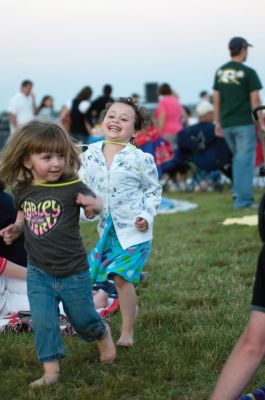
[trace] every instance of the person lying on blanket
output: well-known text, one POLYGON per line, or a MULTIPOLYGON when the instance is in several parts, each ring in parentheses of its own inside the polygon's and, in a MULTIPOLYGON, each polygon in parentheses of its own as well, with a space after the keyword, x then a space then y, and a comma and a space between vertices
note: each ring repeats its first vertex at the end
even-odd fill
MULTIPOLYGON (((27 291, 26 279, 27 269, 6 259, 7 258, 0 257, 0 315, 5 315, 22 311, 29 311, 30 309, 28 300, 27 291)), ((108 306, 108 294, 104 290, 100 289, 93 292, 93 296, 94 304, 96 309, 104 308, 108 306)), ((59 306, 61 314, 65 315, 61 302, 59 306)))

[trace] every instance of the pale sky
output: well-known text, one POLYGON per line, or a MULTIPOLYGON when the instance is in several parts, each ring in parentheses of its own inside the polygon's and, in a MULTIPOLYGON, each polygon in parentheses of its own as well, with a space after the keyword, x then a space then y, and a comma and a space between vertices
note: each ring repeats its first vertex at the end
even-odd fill
MULTIPOLYGON (((82 87, 88 85, 94 89, 93 98, 98 97, 105 82, 113 85, 113 97, 130 95, 134 92, 139 92, 144 102, 144 86, 146 82, 169 83, 178 94, 183 104, 198 102, 198 93, 203 89, 211 91, 214 73, 218 67, 229 59, 228 42, 232 36, 242 36, 255 46, 249 50, 249 57, 246 64, 255 68, 265 87, 265 11, 264 0, 96 0, 1 0, 0 47, 1 51, 0 96, 0 110, 6 110, 10 99, 18 90, 22 80, 31 79, 34 83, 34 92, 38 104, 44 95, 49 94, 54 97, 56 110, 60 109, 65 101, 73 98, 82 87)), ((265 98, 264 89, 260 95, 265 98)))

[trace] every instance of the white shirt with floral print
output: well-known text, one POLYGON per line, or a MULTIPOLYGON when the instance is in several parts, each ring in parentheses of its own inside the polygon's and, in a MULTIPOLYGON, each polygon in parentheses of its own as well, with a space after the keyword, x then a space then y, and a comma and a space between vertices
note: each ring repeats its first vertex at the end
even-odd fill
POLYGON ((125 249, 131 246, 153 239, 153 223, 156 212, 161 200, 162 187, 158 182, 158 175, 153 156, 129 144, 116 154, 109 170, 106 164, 102 149, 104 143, 102 141, 89 145, 87 150, 80 156, 82 165, 79 172, 79 175, 82 181, 99 196, 103 199, 103 210, 99 216, 98 231, 101 237, 106 225, 108 215, 111 214, 116 233, 122 248, 125 249), (145 232, 140 232, 135 226, 135 221, 137 217, 145 218, 148 222, 148 230, 145 232))

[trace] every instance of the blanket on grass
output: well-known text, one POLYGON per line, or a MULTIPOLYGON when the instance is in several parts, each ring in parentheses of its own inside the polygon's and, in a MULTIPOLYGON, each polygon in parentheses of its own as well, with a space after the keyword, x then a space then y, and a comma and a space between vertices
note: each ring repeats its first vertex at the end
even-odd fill
MULTIPOLYGON (((21 316, 19 312, 14 314, 12 314, 4 316, 4 315, 0 316, 0 332, 20 333, 21 332, 32 332, 32 322, 30 316, 21 316)), ((109 296, 108 305, 106 308, 99 309, 97 310, 103 319, 107 321, 110 317, 119 307, 119 303, 118 298, 114 298, 109 296)), ((68 336, 72 336, 76 334, 74 329, 69 322, 65 315, 60 315, 59 321, 60 323, 60 328, 62 335, 68 336)))
POLYGON ((228 218, 224 220, 222 224, 225 225, 231 225, 236 224, 240 225, 257 226, 258 224, 258 216, 256 215, 253 215, 249 216, 245 216, 238 218, 228 218))
POLYGON ((158 209, 157 214, 169 214, 177 212, 183 212, 187 211, 192 210, 198 207, 198 205, 189 201, 179 200, 174 199, 163 196, 161 200, 161 203, 158 209))

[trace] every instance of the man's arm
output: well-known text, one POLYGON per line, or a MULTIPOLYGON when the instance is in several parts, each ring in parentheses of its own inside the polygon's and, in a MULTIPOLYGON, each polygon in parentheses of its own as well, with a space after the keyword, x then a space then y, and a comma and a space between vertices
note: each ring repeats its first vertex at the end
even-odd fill
POLYGON ((251 310, 251 312, 249 321, 243 333, 231 353, 226 362, 218 379, 213 392, 210 397, 210 400, 234 400, 239 398, 242 392, 263 361, 265 352, 265 343, 264 339, 265 331, 265 315, 263 312, 251 310))
POLYGON ((32 103, 33 114, 36 115, 37 115, 37 108, 36 104, 35 97, 34 93, 31 93, 32 103))
POLYGON ((221 129, 220 118, 220 94, 218 91, 214 90, 213 93, 213 98, 214 112, 215 130, 215 135, 218 137, 223 137, 222 128, 221 129))
MULTIPOLYGON (((253 109, 261 105, 261 102, 259 92, 258 90, 257 90, 250 93, 250 98, 252 109, 253 109)), ((265 123, 264 116, 262 110, 258 112, 258 117, 260 126, 264 134, 265 132, 265 123)))
POLYGON ((16 115, 12 113, 8 113, 8 117, 9 121, 14 128, 18 127, 17 126, 17 124, 16 115))

